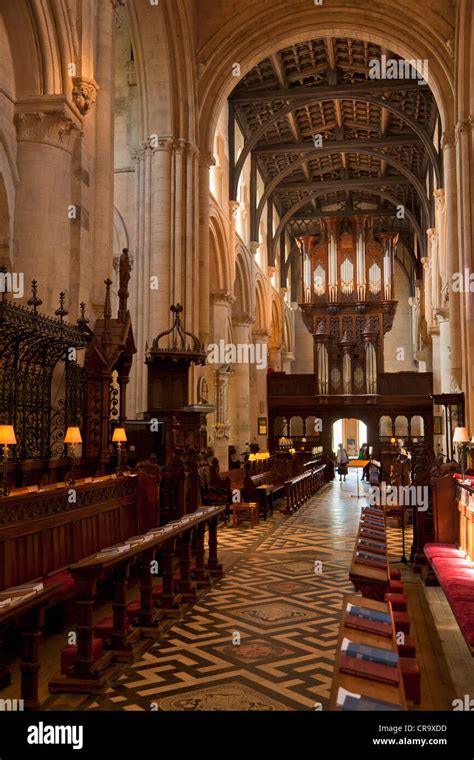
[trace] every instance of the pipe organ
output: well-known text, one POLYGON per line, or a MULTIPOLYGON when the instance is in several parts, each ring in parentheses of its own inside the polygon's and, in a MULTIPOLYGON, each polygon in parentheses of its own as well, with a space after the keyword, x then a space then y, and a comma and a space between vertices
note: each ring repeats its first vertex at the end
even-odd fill
POLYGON ((372 395, 378 393, 378 376, 383 370, 383 336, 392 326, 397 304, 394 298, 394 258, 398 235, 387 232, 374 233, 369 217, 356 216, 347 218, 328 217, 321 235, 302 236, 296 240, 302 256, 302 299, 301 308, 305 325, 314 338, 314 362, 318 395, 372 395))

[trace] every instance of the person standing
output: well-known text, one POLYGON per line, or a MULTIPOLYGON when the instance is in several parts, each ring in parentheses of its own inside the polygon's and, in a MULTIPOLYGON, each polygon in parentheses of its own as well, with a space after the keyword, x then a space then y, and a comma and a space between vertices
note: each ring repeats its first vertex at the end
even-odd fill
POLYGON ((340 442, 338 449, 336 458, 338 467, 339 477, 340 482, 343 478, 345 482, 347 474, 349 458, 346 450, 340 442))

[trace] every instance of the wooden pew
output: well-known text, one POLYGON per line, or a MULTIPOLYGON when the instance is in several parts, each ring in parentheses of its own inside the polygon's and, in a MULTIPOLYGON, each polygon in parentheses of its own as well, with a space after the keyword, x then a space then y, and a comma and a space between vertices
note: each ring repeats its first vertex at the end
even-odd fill
POLYGON ((304 465, 304 471, 300 474, 284 482, 285 489, 286 503, 285 513, 290 514, 297 510, 297 509, 324 485, 324 478, 325 464, 320 464, 316 461, 310 461, 304 465))
POLYGON ((21 679, 20 697, 23 701, 26 710, 38 710, 40 706, 38 698, 38 687, 40 663, 39 654, 39 644, 43 613, 44 609, 60 590, 59 585, 52 585, 13 605, 0 610, 0 631, 7 626, 14 624, 19 628, 21 643, 21 661, 20 665, 21 679))
POLYGON ((172 615, 179 605, 183 596, 195 601, 195 584, 208 585, 210 578, 222 578, 222 567, 218 561, 217 548, 217 526, 219 515, 225 506, 203 508, 185 516, 174 525, 163 526, 150 533, 145 542, 133 545, 116 554, 98 553, 72 565, 69 569, 75 580, 78 599, 77 638, 77 653, 67 675, 59 675, 49 682, 49 692, 100 693, 106 688, 109 679, 115 674, 115 662, 131 660, 142 652, 147 645, 138 643, 142 636, 147 636, 155 625, 155 612, 153 601, 150 562, 155 558, 157 550, 162 548, 163 566, 163 583, 160 608, 166 614, 172 615), (94 640, 93 608, 97 582, 106 575, 112 576, 114 588, 111 648, 95 661, 93 654, 94 640), (130 565, 137 559, 140 563, 140 608, 137 614, 138 626, 131 631, 128 627, 126 609, 126 594, 130 565), (180 539, 180 570, 179 593, 175 590, 174 567, 173 559, 177 551, 177 539, 180 539), (191 531, 195 532, 195 547, 196 564, 195 579, 191 577, 191 531), (208 563, 205 567, 204 537, 206 524, 208 528, 208 563))
MULTIPOLYGON (((370 541, 373 537, 363 534, 361 529, 372 530, 371 526, 364 523, 365 510, 361 515, 361 520, 351 563, 349 575, 350 579, 353 584, 356 591, 360 591, 364 597, 377 600, 383 602, 385 595, 389 589, 390 572, 387 554, 385 549, 385 554, 380 558, 383 562, 383 567, 378 567, 367 564, 362 561, 356 556, 360 549, 359 542, 363 537, 370 541)), ((386 534, 386 518, 382 509, 379 514, 383 515, 383 531, 380 535, 385 538, 386 534)))
POLYGON ((382 635, 363 631, 346 626, 347 606, 350 602, 356 606, 372 609, 386 613, 392 612, 388 604, 367 599, 362 599, 357 595, 344 594, 343 599, 343 610, 336 652, 336 659, 331 689, 329 709, 338 711, 337 698, 340 687, 349 692, 396 705, 401 710, 407 710, 400 661, 397 666, 398 686, 346 673, 341 671, 342 643, 345 638, 357 643, 384 649, 397 653, 397 647, 394 622, 392 616, 392 634, 390 638, 382 635))

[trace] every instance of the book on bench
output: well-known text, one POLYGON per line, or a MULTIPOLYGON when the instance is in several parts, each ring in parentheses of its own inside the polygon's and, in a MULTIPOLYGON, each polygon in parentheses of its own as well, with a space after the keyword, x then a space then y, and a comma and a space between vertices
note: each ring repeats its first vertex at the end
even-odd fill
POLYGON ((0 591, 0 601, 8 598, 24 597, 27 595, 29 596, 36 593, 43 591, 44 587, 43 582, 30 582, 17 586, 5 589, 2 591, 0 591))
POLYGON ((399 661, 399 657, 398 653, 391 650, 355 642, 347 638, 343 638, 341 649, 342 653, 349 657, 361 660, 366 660, 378 664, 396 668, 399 661))
POLYGON ((384 515, 383 509, 379 508, 371 507, 366 507, 362 509, 362 514, 364 515, 368 515, 372 516, 376 519, 380 519, 383 523, 384 519, 383 515, 384 515))
POLYGON ((378 555, 368 555, 364 552, 357 551, 355 559, 358 563, 366 565, 380 568, 384 568, 387 564, 386 560, 384 560, 378 555))
POLYGON ((344 625, 349 628, 351 628, 388 637, 392 637, 392 625, 388 623, 372 620, 365 619, 359 616, 347 614, 344 620, 344 625))
POLYGON ((107 556, 112 556, 128 551, 131 547, 129 543, 125 543, 123 544, 119 544, 104 548, 99 552, 97 553, 96 557, 107 556))
POLYGON ((344 711, 403 711, 402 706, 396 703, 392 703, 355 693, 351 692, 339 686, 336 701, 337 706, 344 711))
POLYGON ((391 625, 392 621, 390 613, 359 606, 351 603, 348 603, 346 607, 346 612, 356 617, 371 621, 376 621, 382 623, 387 623, 391 625))
POLYGON ((386 536, 385 531, 374 530, 367 528, 362 525, 359 532, 359 537, 363 536, 368 538, 379 543, 386 543, 386 536))
POLYGON ((370 553, 376 554, 382 556, 386 556, 386 544, 381 544, 379 545, 369 541, 365 541, 364 538, 358 539, 358 545, 361 550, 366 551, 370 551, 370 553))
POLYGON ((342 655, 340 659, 340 672, 392 685, 398 685, 399 681, 399 673, 397 668, 389 665, 383 665, 370 661, 342 655))

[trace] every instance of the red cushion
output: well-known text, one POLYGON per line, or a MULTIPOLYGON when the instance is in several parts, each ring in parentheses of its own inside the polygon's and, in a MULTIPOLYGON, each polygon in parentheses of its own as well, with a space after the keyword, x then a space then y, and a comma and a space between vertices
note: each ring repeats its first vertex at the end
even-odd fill
MULTIPOLYGON (((96 623, 94 627, 94 631, 95 635, 102 639, 107 639, 112 632, 114 625, 114 621, 113 617, 108 617, 110 618, 105 618, 98 623, 96 623)), ((128 619, 125 626, 128 631, 128 619)))
POLYGON ((425 555, 431 560, 433 558, 464 558, 464 554, 455 544, 426 544, 424 548, 425 555))
MULTIPOLYGON (((61 675, 67 675, 69 668, 72 666, 77 655, 77 645, 69 645, 61 650, 61 675)), ((98 660, 103 655, 103 640, 94 637, 92 647, 92 653, 94 661, 98 660)))
POLYGON ((64 591, 69 591, 73 589, 75 585, 74 577, 66 570, 64 570, 49 576, 42 581, 45 587, 50 585, 61 584, 64 591))
POLYGON ((401 578, 401 572, 398 568, 394 568, 390 567, 390 580, 400 580, 401 578))

